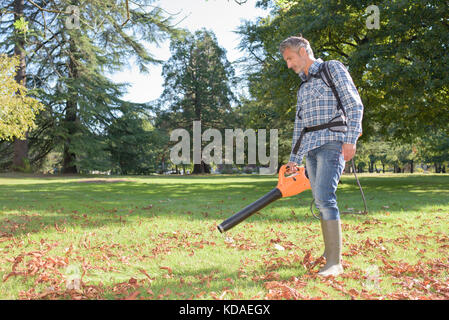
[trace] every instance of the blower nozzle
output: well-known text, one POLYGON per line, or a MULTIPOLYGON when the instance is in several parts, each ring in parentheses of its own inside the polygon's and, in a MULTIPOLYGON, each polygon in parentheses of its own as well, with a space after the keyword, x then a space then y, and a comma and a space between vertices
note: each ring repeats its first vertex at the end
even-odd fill
POLYGON ((227 231, 246 219, 269 204, 283 197, 293 196, 311 188, 309 180, 306 176, 304 167, 299 168, 298 172, 285 178, 286 165, 283 165, 280 169, 278 183, 277 187, 273 189, 269 192, 237 213, 227 219, 217 226, 218 230, 222 233, 227 231))

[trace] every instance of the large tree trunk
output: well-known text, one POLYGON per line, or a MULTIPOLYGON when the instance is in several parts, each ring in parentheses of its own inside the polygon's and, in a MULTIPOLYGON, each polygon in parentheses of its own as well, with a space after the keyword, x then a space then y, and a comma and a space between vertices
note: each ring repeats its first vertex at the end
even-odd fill
POLYGON ((14 145, 13 166, 13 170, 17 170, 24 169, 25 167, 25 160, 28 159, 28 142, 27 138, 28 134, 27 132, 25 140, 17 139, 14 140, 14 145))
MULTIPOLYGON (((66 102, 66 110, 64 122, 67 130, 67 135, 66 140, 64 144, 63 157, 63 168, 61 172, 71 174, 76 174, 78 171, 75 163, 76 159, 76 155, 73 149, 72 144, 72 140, 78 131, 77 106, 77 96, 76 92, 72 92, 66 102)), ((74 60, 76 56, 75 52, 76 50, 76 46, 71 38, 70 43, 70 51, 72 54, 69 58, 69 79, 75 80, 78 76, 77 68, 76 63, 74 60)))
POLYGON ((345 164, 344 173, 346 174, 350 174, 352 170, 352 165, 351 161, 346 161, 345 164))
MULTIPOLYGON (((201 121, 202 117, 202 108, 200 100, 200 95, 199 90, 200 89, 196 88, 194 96, 194 110, 196 118, 195 121, 201 121)), ((210 174, 210 166, 203 162, 203 159, 200 164, 194 164, 193 170, 192 174, 206 174, 204 173, 210 174)), ((200 159, 202 159, 202 145, 201 146, 200 155, 200 159)))
MULTIPOLYGON (((22 34, 16 33, 16 40, 14 50, 14 54, 19 57, 19 66, 15 78, 16 82, 26 86, 26 57, 24 48, 25 44, 24 36, 22 34)), ((14 140, 13 170, 19 170, 25 167, 25 161, 28 157, 28 142, 27 138, 28 134, 27 132, 25 135, 25 140, 17 139, 14 140)), ((14 0, 14 20, 16 21, 23 17, 24 5, 24 0, 14 0)))
POLYGON ((77 168, 75 164, 76 159, 76 155, 73 151, 71 146, 73 137, 77 130, 76 125, 77 115, 76 110, 77 112, 77 106, 76 101, 67 100, 66 105, 66 111, 65 122, 67 130, 68 135, 64 144, 63 157, 63 173, 73 174, 77 173, 77 168))

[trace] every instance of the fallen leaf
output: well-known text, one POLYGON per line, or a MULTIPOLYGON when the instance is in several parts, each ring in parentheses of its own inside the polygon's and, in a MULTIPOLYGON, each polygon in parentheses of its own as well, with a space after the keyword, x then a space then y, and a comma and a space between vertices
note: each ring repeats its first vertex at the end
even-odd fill
POLYGON ((136 291, 134 292, 122 300, 136 300, 137 296, 141 294, 140 293, 139 291, 136 291))
POLYGON ((143 269, 139 269, 139 271, 145 275, 149 280, 150 284, 154 279, 149 276, 147 272, 143 269))
POLYGON ((159 268, 162 269, 167 270, 170 275, 172 274, 172 269, 170 267, 166 266, 163 266, 159 268))

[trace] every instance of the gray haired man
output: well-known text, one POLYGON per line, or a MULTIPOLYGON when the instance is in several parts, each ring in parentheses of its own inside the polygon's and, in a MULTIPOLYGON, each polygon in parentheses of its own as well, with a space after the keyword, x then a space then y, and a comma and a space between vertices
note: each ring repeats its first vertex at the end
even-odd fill
POLYGON ((342 63, 334 60, 326 62, 320 59, 315 59, 309 42, 301 36, 287 38, 281 43, 280 50, 288 68, 292 70, 299 75, 302 81, 297 93, 297 104, 292 147, 287 173, 289 174, 297 171, 305 155, 307 172, 311 185, 316 207, 320 210, 321 226, 325 248, 323 255, 326 260, 325 266, 317 273, 322 276, 336 276, 344 272, 341 263, 341 250, 342 242, 340 216, 337 204, 336 192, 339 180, 345 166, 345 161, 351 160, 356 152, 356 144, 362 130, 363 105, 361 99, 350 75, 342 63))

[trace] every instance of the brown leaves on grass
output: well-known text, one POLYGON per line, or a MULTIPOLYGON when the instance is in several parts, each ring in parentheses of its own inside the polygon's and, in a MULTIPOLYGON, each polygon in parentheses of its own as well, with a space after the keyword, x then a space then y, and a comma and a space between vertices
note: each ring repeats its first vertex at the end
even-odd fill
POLYGON ((169 275, 171 275, 173 273, 171 268, 167 266, 163 266, 161 267, 160 268, 160 269, 167 270, 169 275))
POLYGON ((302 264, 306 270, 310 272, 311 270, 312 269, 319 264, 324 262, 324 258, 322 257, 317 258, 319 259, 314 259, 311 254, 311 250, 307 250, 305 255, 302 261, 302 264))
POLYGON ((269 272, 269 273, 257 276, 255 276, 251 279, 254 281, 263 281, 278 280, 280 279, 280 275, 278 273, 274 272, 269 272))
MULTIPOLYGON (((318 267, 324 263, 324 259, 316 256, 316 252, 321 252, 322 248, 304 249, 321 242, 318 224, 297 227, 311 235, 302 241, 290 241, 286 229, 279 230, 275 225, 265 231, 262 242, 251 237, 253 230, 233 234, 224 240, 207 237, 205 232, 216 232, 216 226, 212 224, 206 226, 204 234, 183 229, 148 235, 148 245, 141 250, 140 244, 128 246, 118 243, 99 243, 94 232, 84 235, 78 243, 67 245, 60 257, 50 251, 58 245, 45 239, 36 241, 17 239, 9 233, 0 233, 0 242, 3 248, 18 248, 31 246, 35 248, 2 260, 10 264, 3 276, 3 281, 11 281, 15 278, 31 279, 37 286, 19 293, 19 299, 99 299, 112 298, 129 300, 140 299, 164 299, 176 297, 196 299, 241 299, 246 297, 237 289, 244 283, 255 282, 261 289, 253 299, 320 299, 335 298, 335 294, 351 299, 449 299, 449 285, 444 276, 449 267, 447 255, 437 259, 425 258, 429 251, 446 252, 449 247, 449 237, 443 232, 427 232, 417 227, 413 233, 405 221, 400 225, 389 226, 404 229, 394 238, 364 236, 367 232, 384 228, 386 222, 370 217, 358 224, 343 224, 343 236, 352 235, 344 240, 343 251, 345 272, 338 277, 321 278, 317 274, 318 267), (174 266, 162 259, 173 251, 185 251, 187 257, 212 247, 233 252, 255 250, 258 258, 250 259, 252 252, 241 252, 241 266, 235 275, 222 275, 217 269, 209 273, 191 275, 185 280, 173 271, 174 266), (107 285, 87 283, 90 270, 117 271, 122 267, 131 269, 135 262, 150 261, 157 258, 164 262, 155 266, 161 270, 157 277, 142 269, 136 269, 136 275, 124 281, 107 285), (67 285, 64 268, 77 261, 81 263, 82 274, 75 284, 67 285), (351 265, 357 257, 378 267, 378 273, 374 278, 364 270, 351 265), (398 252, 406 250, 421 260, 398 259, 398 252), (386 294, 380 286, 386 278, 392 288, 386 294), (286 280, 282 275, 296 269, 299 275, 286 280), (161 288, 153 286, 160 279, 169 285, 161 288), (189 288, 187 293, 174 291, 182 287, 189 288), (225 286, 217 288, 216 284, 224 280, 225 286), (101 266, 94 266, 92 261, 101 261, 101 266), (73 245, 88 253, 80 253, 73 245), (327 287, 326 292, 321 289, 323 284, 327 287), (309 295, 313 289, 316 296, 309 295), (358 237, 355 242, 352 237, 358 237)), ((55 233, 67 232, 63 223, 57 222, 48 226, 55 233)), ((22 227, 10 222, 8 232, 22 227)), ((80 215, 80 219, 87 223, 88 215, 80 215)), ((140 209, 150 210, 151 206, 140 209)))
POLYGON ((62 267, 67 266, 68 262, 67 256, 66 258, 58 257, 44 257, 46 252, 33 251, 31 252, 23 253, 13 259, 12 263, 13 263, 11 272, 3 276, 3 282, 7 281, 10 277, 15 276, 22 276, 26 277, 37 276, 35 280, 35 284, 46 282, 50 282, 51 276, 55 274, 60 275, 58 268, 62 267))
POLYGON ((143 269, 139 269, 139 271, 145 275, 148 279, 149 283, 151 284, 152 281, 156 279, 152 278, 151 278, 149 274, 143 269))
POLYGON ((264 299, 271 299, 276 300, 283 299, 292 300, 315 299, 308 296, 303 293, 304 289, 307 285, 307 282, 303 280, 296 277, 292 277, 287 281, 271 281, 265 282, 264 286, 268 291, 264 299))
POLYGON ((192 232, 187 230, 185 231, 180 231, 164 232, 160 233, 156 236, 152 236, 149 238, 153 244, 153 248, 149 251, 153 254, 149 258, 156 258, 161 255, 165 255, 170 254, 172 250, 183 249, 190 252, 191 257, 195 253, 194 251, 198 249, 202 249, 206 246, 215 246, 217 243, 203 239, 197 239, 203 234, 192 232))
POLYGON ((227 237, 224 242, 228 249, 229 248, 235 248, 239 250, 253 250, 257 248, 257 244, 253 241, 251 239, 247 238, 244 237, 243 233, 240 233, 235 235, 231 238, 232 237, 227 237))
POLYGON ((381 267, 382 272, 391 276, 398 280, 392 284, 401 287, 395 292, 385 296, 390 299, 430 299, 434 300, 441 299, 449 299, 449 283, 435 278, 447 272, 449 266, 449 262, 447 258, 435 259, 425 260, 427 261, 420 260, 414 264, 410 264, 401 260, 397 261, 380 257, 381 261, 385 265, 381 267))
POLYGON ((273 300, 285 299, 290 300, 303 300, 308 298, 300 293, 297 289, 291 287, 281 282, 274 281, 272 282, 266 282, 264 287, 268 290, 268 294, 266 295, 266 299, 273 300))
POLYGON ((367 256, 370 252, 378 250, 379 251, 388 256, 389 252, 385 246, 383 245, 384 239, 380 237, 377 239, 371 239, 368 237, 363 241, 359 243, 355 244, 350 244, 347 246, 347 250, 342 253, 343 256, 355 256, 360 255, 367 256))

